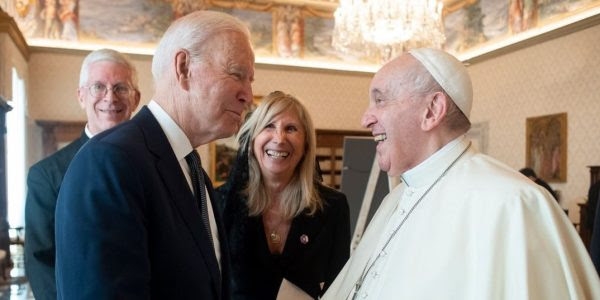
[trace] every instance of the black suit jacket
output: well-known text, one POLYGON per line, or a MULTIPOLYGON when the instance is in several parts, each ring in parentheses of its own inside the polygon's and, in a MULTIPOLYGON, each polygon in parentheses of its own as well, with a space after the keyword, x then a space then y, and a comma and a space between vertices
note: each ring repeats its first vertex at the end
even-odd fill
MULTIPOLYGON (((596 216, 592 216, 594 224, 593 226, 591 239, 590 244, 590 254, 595 267, 600 276, 600 217, 596 216)), ((600 197, 598 194, 593 202, 596 206, 595 211, 596 212, 600 211, 600 197)), ((588 204, 589 206, 593 199, 588 199, 588 204)))
POLYGON ((585 223, 580 224, 580 226, 586 226, 591 232, 594 227, 594 223, 596 212, 597 205, 599 201, 598 200, 600 197, 600 180, 591 185, 588 191, 588 197, 586 209, 587 209, 587 219, 585 223))
POLYGON ((231 253, 232 271, 232 293, 234 299, 249 299, 266 300, 275 299, 283 278, 293 283, 315 299, 324 293, 347 261, 350 253, 350 225, 349 208, 345 194, 315 182, 324 203, 324 209, 312 216, 302 214, 293 219, 283 253, 279 255, 270 254, 264 232, 261 216, 253 217, 248 216, 247 201, 234 191, 227 196, 226 187, 220 188, 219 196, 225 198, 224 215, 231 253))
POLYGON ((56 299, 55 268, 55 241, 54 222, 56 201, 64 175, 70 162, 82 145, 89 140, 84 130, 79 138, 53 154, 35 164, 30 168, 27 179, 28 190, 25 207, 25 225, 26 229, 25 244, 25 267, 27 277, 35 297, 39 300, 56 299))
MULTIPOLYGON (((62 299, 229 299, 227 282, 220 279, 228 277, 228 248, 219 214, 215 211, 215 216, 218 226, 223 268, 220 272, 213 248, 203 224, 196 202, 174 153, 161 127, 148 108, 144 107, 133 119, 94 137, 76 155, 65 176, 58 200, 56 212, 56 228, 57 260, 56 271, 58 295, 62 299)), ((214 199, 212 185, 207 181, 209 196, 214 199)))

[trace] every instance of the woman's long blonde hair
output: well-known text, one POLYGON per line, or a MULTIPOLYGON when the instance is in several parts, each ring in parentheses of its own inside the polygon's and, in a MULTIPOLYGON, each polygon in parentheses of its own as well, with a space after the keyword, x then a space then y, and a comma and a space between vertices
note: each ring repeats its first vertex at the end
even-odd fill
POLYGON ((256 137, 276 116, 284 112, 293 111, 298 117, 305 131, 305 152, 304 156, 296 167, 293 177, 282 193, 280 201, 280 208, 285 218, 292 218, 300 214, 308 207, 308 214, 312 215, 322 208, 322 201, 315 187, 315 179, 316 173, 315 169, 316 139, 314 127, 311 118, 306 109, 294 96, 277 91, 271 93, 264 98, 242 126, 238 134, 238 141, 242 149, 247 149, 248 157, 249 176, 248 183, 243 193, 246 195, 249 215, 254 216, 261 215, 271 204, 273 200, 267 192, 264 185, 264 180, 257 160, 254 154, 253 145, 256 137))

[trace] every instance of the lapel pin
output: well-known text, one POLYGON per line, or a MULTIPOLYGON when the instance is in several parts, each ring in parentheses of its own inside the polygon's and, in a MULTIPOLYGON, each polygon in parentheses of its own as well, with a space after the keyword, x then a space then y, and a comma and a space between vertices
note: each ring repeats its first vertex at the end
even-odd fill
POLYGON ((309 238, 306 234, 302 234, 300 237, 300 242, 303 244, 307 244, 309 242, 309 238))

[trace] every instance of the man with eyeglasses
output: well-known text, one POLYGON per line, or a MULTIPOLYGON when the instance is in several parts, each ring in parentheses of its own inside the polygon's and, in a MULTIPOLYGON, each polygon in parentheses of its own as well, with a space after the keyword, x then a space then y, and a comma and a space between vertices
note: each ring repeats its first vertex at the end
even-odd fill
MULTIPOLYGON (((81 137, 50 156, 33 165, 29 171, 27 183, 28 189, 25 211, 26 231, 25 240, 25 262, 26 274, 33 292, 36 299, 57 299, 55 276, 55 210, 57 199, 64 175, 70 162, 81 147, 93 136, 129 119, 137 107, 140 101, 140 93, 138 87, 137 71, 133 65, 122 53, 109 49, 101 49, 92 52, 84 59, 80 73, 80 81, 78 91, 78 102, 87 115, 87 123, 81 137)), ((82 178, 82 182, 93 179, 82 178)))

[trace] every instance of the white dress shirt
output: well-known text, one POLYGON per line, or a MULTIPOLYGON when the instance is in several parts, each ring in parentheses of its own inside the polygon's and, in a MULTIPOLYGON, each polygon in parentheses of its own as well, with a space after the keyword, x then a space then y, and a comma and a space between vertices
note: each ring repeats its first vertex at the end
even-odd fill
MULTIPOLYGON (((193 192, 193 187, 191 177, 191 172, 185 158, 192 150, 194 150, 189 140, 183 131, 175 122, 164 110, 159 104, 152 100, 151 100, 147 106, 157 120, 164 132, 173 150, 187 181, 191 191, 193 192)), ((221 255, 218 230, 217 228, 209 193, 206 190, 207 200, 207 206, 209 218, 210 231, 213 238, 213 243, 216 257, 219 264, 219 268, 221 268, 221 255)))

